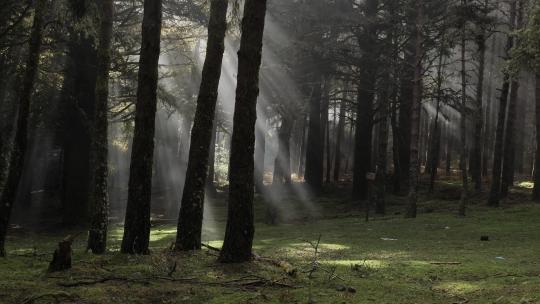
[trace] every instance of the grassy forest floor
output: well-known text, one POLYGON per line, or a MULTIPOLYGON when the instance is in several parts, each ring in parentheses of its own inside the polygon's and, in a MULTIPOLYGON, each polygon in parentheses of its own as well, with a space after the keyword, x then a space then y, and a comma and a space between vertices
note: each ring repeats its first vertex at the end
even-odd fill
MULTIPOLYGON (((527 202, 528 189, 515 187, 511 198, 503 203, 503 207, 496 209, 486 208, 482 197, 473 198, 466 218, 455 217, 459 186, 450 180, 441 182, 435 195, 422 197, 417 219, 404 219, 400 211, 404 209, 405 198, 389 196, 389 215, 382 217, 373 216, 369 222, 364 221, 364 212, 342 197, 343 189, 334 189, 321 198, 311 202, 317 211, 308 212, 306 204, 295 198, 281 200, 281 204, 297 211, 283 223, 273 226, 264 224, 264 207, 261 199, 257 198, 255 251, 258 255, 290 263, 297 271, 294 277, 283 271, 291 269, 285 263, 281 268, 264 259, 238 265, 223 265, 216 262, 216 251, 207 249, 195 253, 171 254, 168 249, 175 238, 175 223, 155 222, 152 232, 152 256, 129 256, 118 254, 122 226, 111 225, 110 252, 102 257, 85 252, 85 236, 79 236, 73 245, 73 269, 62 273, 46 273, 56 243, 66 235, 78 231, 31 232, 23 228, 10 231, 8 242, 8 259, 0 259, 0 303, 273 303, 540 303, 540 206, 527 202), (489 241, 480 241, 481 236, 489 236, 489 241), (316 258, 314 249, 320 236, 316 258)), ((204 243, 217 247, 221 246, 222 228, 225 224, 225 209, 223 201, 213 202, 214 221, 205 228, 204 243)))

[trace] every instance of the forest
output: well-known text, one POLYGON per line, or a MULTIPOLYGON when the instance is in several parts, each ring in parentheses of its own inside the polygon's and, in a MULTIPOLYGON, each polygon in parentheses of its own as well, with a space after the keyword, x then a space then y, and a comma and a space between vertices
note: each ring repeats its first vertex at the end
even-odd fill
POLYGON ((540 0, 0 0, 0 304, 63 303, 454 303, 540 303, 540 0))

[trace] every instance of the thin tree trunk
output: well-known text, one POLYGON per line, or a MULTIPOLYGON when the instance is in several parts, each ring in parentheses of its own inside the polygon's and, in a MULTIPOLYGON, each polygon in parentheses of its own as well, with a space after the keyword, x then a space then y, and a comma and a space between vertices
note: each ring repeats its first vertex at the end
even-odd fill
POLYGON ((228 5, 228 0, 212 0, 211 5, 210 18, 208 28, 208 40, 206 57, 203 69, 193 128, 192 128, 189 158, 184 189, 179 216, 177 234, 175 246, 175 250, 199 250, 201 246, 201 238, 206 180, 208 172, 208 162, 218 91, 223 56, 225 48, 224 42, 227 25, 226 21, 228 5))
POLYGON ((157 105, 158 64, 160 52, 160 39, 162 15, 162 0, 144 0, 144 14, 142 28, 142 39, 139 66, 137 96, 135 120, 135 127, 133 140, 128 189, 128 198, 123 238, 121 248, 121 253, 140 254, 149 254, 151 189, 152 185, 152 166, 154 147, 155 117, 157 105))
POLYGON ((224 263, 249 261, 252 257, 252 248, 254 232, 254 218, 253 201, 254 189, 253 180, 255 128, 256 120, 256 107, 259 90, 259 71, 261 63, 262 46, 266 11, 266 0, 245 0, 244 15, 242 22, 242 33, 240 47, 238 54, 238 71, 233 131, 230 155, 228 218, 223 246, 218 260, 224 263))
MULTIPOLYGON (((508 108, 505 137, 504 138, 503 167, 501 185, 501 197, 503 198, 507 197, 509 189, 513 184, 514 180, 515 162, 516 128, 516 117, 518 110, 518 95, 520 86, 519 75, 512 78, 510 90, 510 98, 508 108)), ((516 13, 516 28, 519 29, 522 23, 523 13, 522 1, 517 0, 515 5, 519 6, 516 13)), ((519 40, 517 40, 515 44, 519 47, 519 40)))
POLYGON ((113 28, 114 10, 114 0, 104 0, 101 4, 101 20, 99 44, 97 52, 97 60, 98 64, 97 68, 95 114, 94 119, 91 158, 93 171, 91 175, 91 183, 90 187, 91 191, 90 204, 92 212, 91 214, 89 235, 87 248, 96 254, 100 254, 104 253, 106 249, 108 218, 108 187, 107 183, 108 175, 108 98, 109 92, 108 87, 113 28))
POLYGON ((292 118, 285 114, 282 119, 282 123, 280 128, 278 132, 278 152, 276 156, 274 164, 273 185, 291 184, 291 170, 290 147, 290 141, 293 124, 292 118))
MULTIPOLYGON (((468 197, 468 182, 467 159, 468 150, 467 146, 466 135, 467 103, 467 91, 466 93, 467 85, 466 60, 466 32, 465 27, 467 26, 463 24, 461 46, 461 83, 460 126, 460 143, 461 147, 460 152, 460 167, 462 179, 462 185, 461 194, 458 212, 460 216, 465 216, 468 197)), ((462 0, 462 3, 465 7, 468 1, 462 0)))
POLYGON ((341 162, 343 156, 341 150, 342 142, 344 134, 345 123, 346 115, 346 111, 343 100, 340 105, 339 122, 338 121, 337 131, 336 148, 335 152, 334 171, 333 179, 335 183, 339 182, 340 178, 341 162))
MULTIPOLYGON (((505 125, 506 111, 508 101, 508 97, 510 89, 510 75, 505 70, 503 77, 503 83, 501 92, 498 119, 497 125, 493 159, 492 182, 488 201, 488 205, 494 207, 498 207, 500 198, 501 181, 503 154, 503 146, 505 125)), ((516 18, 516 3, 515 1, 511 3, 510 16, 510 32, 514 30, 515 26, 514 26, 516 18)), ((510 51, 514 45, 514 38, 510 33, 507 40, 505 52, 506 56, 509 56, 510 51)))
POLYGON ((42 41, 43 17, 45 13, 46 5, 46 0, 38 0, 35 5, 35 9, 32 28, 30 36, 28 55, 20 93, 18 101, 19 107, 17 117, 16 131, 14 140, 13 149, 10 156, 8 176, 0 197, 0 257, 5 257, 6 253, 5 248, 5 243, 10 217, 23 169, 23 163, 27 148, 28 136, 28 123, 30 112, 31 99, 38 70, 40 52, 42 41))
POLYGON ((419 169, 419 157, 418 153, 419 143, 419 134, 422 93, 422 88, 423 84, 422 79, 423 69, 422 64, 423 50, 422 46, 423 42, 422 26, 423 22, 423 0, 419 0, 416 4, 417 8, 415 30, 415 49, 413 97, 411 121, 411 130, 409 179, 409 183, 408 206, 406 212, 405 217, 410 218, 415 218, 417 213, 417 193, 419 169))
MULTIPOLYGON (((255 179, 254 177, 255 182, 255 186, 258 193, 262 193, 264 188, 265 161, 266 139, 266 120, 263 123, 264 128, 260 127, 256 128, 255 158, 255 179)), ((263 115, 259 115, 260 118, 263 115)))
POLYGON ((536 75, 536 80, 535 99, 536 105, 535 103, 536 125, 536 147, 534 167, 534 186, 532 195, 532 199, 537 202, 540 202, 540 75, 536 75))
POLYGON ((214 182, 215 170, 215 161, 216 151, 215 147, 216 143, 217 125, 217 121, 218 120, 214 119, 212 130, 211 141, 209 147, 208 170, 206 182, 206 191, 209 196, 215 197, 217 193, 216 186, 214 182))

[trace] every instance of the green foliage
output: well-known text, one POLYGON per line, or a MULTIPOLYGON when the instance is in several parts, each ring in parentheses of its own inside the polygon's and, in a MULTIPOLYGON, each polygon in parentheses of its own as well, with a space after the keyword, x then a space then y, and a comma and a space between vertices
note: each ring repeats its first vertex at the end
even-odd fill
POLYGON ((519 42, 512 50, 511 70, 516 73, 516 72, 523 69, 536 73, 540 73, 540 5, 536 4, 533 7, 529 16, 528 24, 521 30, 517 31, 516 36, 519 42))

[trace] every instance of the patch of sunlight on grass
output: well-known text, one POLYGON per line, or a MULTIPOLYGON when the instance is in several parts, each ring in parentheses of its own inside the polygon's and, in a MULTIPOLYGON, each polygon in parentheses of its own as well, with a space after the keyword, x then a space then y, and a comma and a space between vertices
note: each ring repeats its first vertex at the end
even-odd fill
POLYGON ((452 294, 461 295, 472 292, 480 290, 480 285, 469 282, 463 281, 454 281, 452 282, 445 282, 437 285, 433 287, 434 290, 438 290, 446 292, 452 294))
POLYGON ((518 183, 518 185, 517 186, 521 188, 529 189, 533 189, 534 187, 534 182, 530 181, 525 181, 518 183))
POLYGON ((318 261, 322 264, 325 264, 339 266, 350 266, 357 265, 368 266, 374 268, 379 268, 388 267, 389 263, 379 260, 322 260, 318 261))
POLYGON ((151 231, 150 240, 151 241, 157 241, 162 240, 169 237, 174 237, 176 234, 176 228, 169 228, 165 229, 160 229, 156 231, 151 231))

